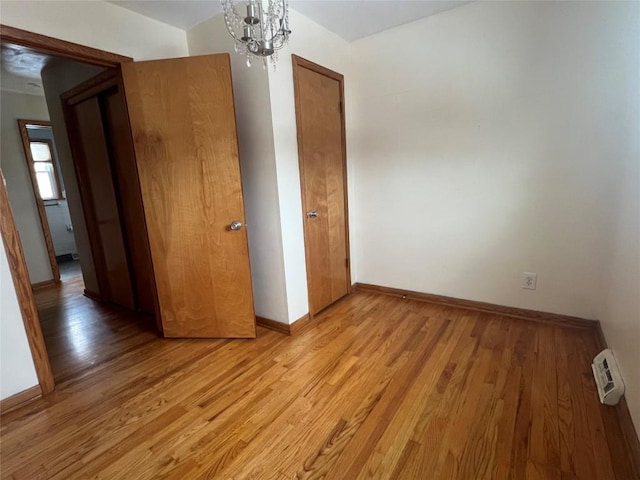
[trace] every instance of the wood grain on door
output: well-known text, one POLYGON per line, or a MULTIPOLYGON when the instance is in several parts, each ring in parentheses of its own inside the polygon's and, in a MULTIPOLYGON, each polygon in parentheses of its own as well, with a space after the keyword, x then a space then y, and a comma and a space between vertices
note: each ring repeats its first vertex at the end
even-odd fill
POLYGON ((295 56, 294 57, 294 77, 299 154, 303 203, 306 258, 310 308, 312 316, 349 293, 350 284, 347 212, 343 101, 343 76, 295 56))
POLYGON ((102 299, 132 310, 135 310, 135 300, 132 287, 130 267, 127 255, 121 220, 110 161, 108 145, 103 126, 100 101, 97 95, 77 103, 68 105, 65 112, 67 122, 74 138, 71 142, 78 181, 82 197, 82 202, 91 243, 93 256, 96 264, 102 299))
POLYGON ((157 290, 160 315, 165 337, 255 337, 256 333, 247 239, 239 162, 230 62, 228 54, 204 56, 122 64, 122 72, 134 144, 157 290), (232 231, 230 224, 239 222, 240 228, 232 231))

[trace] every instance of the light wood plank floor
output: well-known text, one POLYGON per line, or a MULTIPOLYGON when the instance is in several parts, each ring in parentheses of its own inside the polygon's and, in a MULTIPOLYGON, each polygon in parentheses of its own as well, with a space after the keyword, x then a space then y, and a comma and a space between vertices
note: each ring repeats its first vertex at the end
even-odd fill
POLYGON ((83 295, 84 287, 83 277, 79 275, 65 280, 60 285, 36 289, 34 295, 53 373, 57 383, 64 382, 86 370, 125 353, 157 338, 154 318, 137 315, 120 308, 108 306, 95 301, 83 295))
POLYGON ((74 369, 68 359, 56 391, 48 398, 35 401, 1 417, 1 478, 28 479, 102 478, 107 479, 361 479, 633 479, 614 411, 599 404, 592 380, 589 361, 597 351, 596 336, 590 331, 564 328, 367 293, 356 293, 337 303, 317 318, 315 325, 292 338, 260 328, 258 340, 164 340, 112 311, 96 305, 82 314, 82 303, 62 305, 56 315, 75 319, 57 321, 61 330, 49 344, 74 348, 73 331, 95 323, 89 316, 101 318, 100 332, 109 340, 102 346, 99 335, 87 337, 85 344, 88 354, 73 354, 82 366, 74 369))

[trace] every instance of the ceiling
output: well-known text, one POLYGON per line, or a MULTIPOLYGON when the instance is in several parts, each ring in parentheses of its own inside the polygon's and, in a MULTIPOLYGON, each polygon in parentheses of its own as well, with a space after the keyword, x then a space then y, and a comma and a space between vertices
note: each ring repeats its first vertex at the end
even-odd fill
POLYGON ((41 77, 40 73, 42 69, 53 58, 21 46, 3 43, 1 46, 1 89, 31 94, 40 95, 44 94, 42 87, 41 77))
MULTIPOLYGON (((348 41, 353 41, 381 31, 469 3, 470 0, 288 0, 291 7, 311 19, 348 41)), ((188 29, 221 12, 220 2, 216 0, 108 0, 112 3, 182 29, 188 29)), ((291 27, 295 35, 295 24, 291 27)))
POLYGON ((1 43, 0 68, 0 90, 4 90, 35 95, 44 96, 44 90, 42 84, 41 71, 47 66, 55 63, 57 65, 71 65, 81 63, 73 60, 49 55, 32 50, 26 47, 8 43, 1 43))
POLYGON ((3 69, 18 76, 28 77, 34 79, 40 79, 40 73, 45 64, 52 59, 49 56, 29 49, 25 47, 16 45, 3 43, 1 46, 1 61, 3 69))
MULTIPOLYGON (((348 41, 353 41, 381 31, 469 3, 468 0, 289 0, 290 6, 348 41)), ((221 6, 219 0, 108 0, 112 3, 165 23, 184 29, 188 29, 221 12, 221 6)), ((51 61, 51 57, 30 50, 24 47, 3 44, 1 57, 2 79, 1 88, 26 93, 42 95, 40 72, 47 62, 51 61)), ((295 36, 295 25, 291 26, 295 36)))
MULTIPOLYGON (((404 24, 444 11, 449 10, 470 2, 453 0, 440 1, 430 0, 382 0, 358 1, 290 0, 290 5, 299 12, 348 41, 352 41, 404 24)), ((292 24, 292 29, 295 34, 295 26, 292 24)))
POLYGON ((188 29, 222 12, 221 4, 219 0, 108 0, 109 2, 120 6, 143 15, 174 26, 184 30, 188 29))

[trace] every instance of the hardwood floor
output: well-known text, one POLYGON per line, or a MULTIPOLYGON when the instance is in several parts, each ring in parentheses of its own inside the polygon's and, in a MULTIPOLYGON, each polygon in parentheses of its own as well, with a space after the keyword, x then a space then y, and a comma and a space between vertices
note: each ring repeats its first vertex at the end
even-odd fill
POLYGON ((67 279, 58 285, 35 290, 34 295, 42 329, 55 381, 59 384, 94 366, 102 363, 157 338, 155 324, 152 318, 134 314, 120 308, 99 303, 83 295, 84 286, 82 275, 67 279))
MULTIPOLYGON (((68 366, 66 378, 48 398, 37 400, 2 417, 1 438, 2 478, 207 479, 360 479, 635 479, 622 440, 614 410, 600 405, 591 376, 590 360, 598 350, 594 331, 564 328, 358 291, 316 317, 314 325, 293 338, 260 328, 257 340, 164 340, 141 328, 124 327, 116 314, 103 319, 107 355, 95 350, 94 365, 75 371, 68 366), (124 332, 118 343, 113 332, 124 332)), ((69 329, 82 328, 71 321, 69 329)))

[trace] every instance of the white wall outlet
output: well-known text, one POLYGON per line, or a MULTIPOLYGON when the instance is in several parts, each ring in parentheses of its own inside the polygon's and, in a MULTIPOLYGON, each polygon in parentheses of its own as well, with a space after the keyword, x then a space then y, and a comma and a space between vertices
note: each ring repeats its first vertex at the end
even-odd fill
POLYGON ((536 290, 537 278, 537 274, 535 273, 527 272, 523 272, 522 277, 522 288, 525 289, 536 290))

